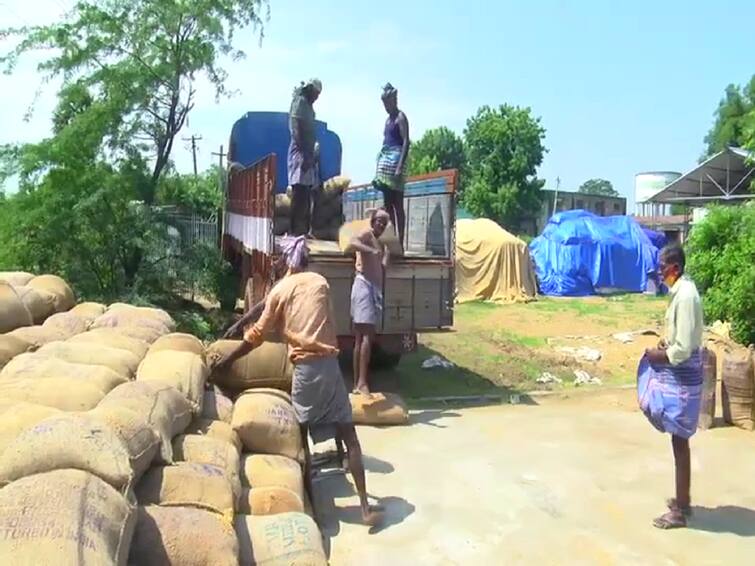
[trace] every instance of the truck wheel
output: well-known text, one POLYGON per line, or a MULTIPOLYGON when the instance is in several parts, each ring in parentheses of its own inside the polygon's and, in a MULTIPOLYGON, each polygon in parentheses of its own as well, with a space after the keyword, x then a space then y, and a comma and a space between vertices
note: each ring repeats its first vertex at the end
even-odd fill
POLYGON ((381 370, 391 370, 399 365, 402 355, 401 353, 391 353, 387 352, 378 346, 373 349, 370 365, 372 369, 381 370))

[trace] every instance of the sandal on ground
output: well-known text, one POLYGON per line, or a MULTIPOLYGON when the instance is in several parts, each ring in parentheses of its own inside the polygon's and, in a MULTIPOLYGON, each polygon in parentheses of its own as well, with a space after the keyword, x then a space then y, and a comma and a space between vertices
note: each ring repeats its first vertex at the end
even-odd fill
POLYGON ((653 526, 660 529, 665 530, 684 528, 687 526, 687 521, 685 516, 680 509, 676 508, 653 520, 653 526))

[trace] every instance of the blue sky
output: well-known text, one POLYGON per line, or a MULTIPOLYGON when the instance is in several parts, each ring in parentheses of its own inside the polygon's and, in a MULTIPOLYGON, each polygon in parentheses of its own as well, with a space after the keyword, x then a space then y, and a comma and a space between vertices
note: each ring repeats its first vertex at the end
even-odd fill
MULTIPOLYGON (((227 64, 237 96, 216 102, 210 89, 200 80, 200 97, 185 134, 201 134, 199 164, 208 166, 220 144, 226 144, 233 121, 249 110, 288 110, 291 88, 300 80, 315 75, 323 80, 324 91, 316 106, 317 116, 341 137, 344 148, 344 172, 360 182, 371 177, 374 157, 379 145, 384 115, 379 98, 380 86, 389 80, 400 89, 400 104, 409 117, 413 139, 429 128, 444 125, 462 133, 466 120, 480 105, 506 103, 531 107, 546 129, 547 154, 539 173, 551 187, 560 176, 562 189, 572 189, 591 176, 609 179, 621 193, 631 198, 634 173, 650 170, 689 170, 703 151, 703 138, 713 121, 712 115, 728 83, 744 84, 754 72, 755 40, 738 23, 755 19, 755 2, 739 1, 602 1, 436 2, 417 0, 375 2, 271 0, 271 15, 261 47, 250 30, 238 34, 238 43, 249 55, 244 61, 227 64)), ((32 61, 18 68, 17 80, 1 77, 0 142, 37 139, 49 132, 49 113, 54 103, 54 84, 38 98, 32 120, 21 120, 39 85, 32 61)), ((73 0, 0 0, 2 23, 33 23, 56 17, 73 0)), ((180 169, 189 171, 192 156, 181 144, 174 157, 180 169)))

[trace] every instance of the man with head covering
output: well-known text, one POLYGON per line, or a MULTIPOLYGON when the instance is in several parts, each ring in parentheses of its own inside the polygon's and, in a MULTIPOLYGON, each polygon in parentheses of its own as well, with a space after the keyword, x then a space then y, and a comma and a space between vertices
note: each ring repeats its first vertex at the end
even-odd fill
POLYGON ((684 272, 686 255, 680 246, 667 246, 661 251, 659 271, 669 290, 670 302, 665 316, 666 336, 655 349, 646 350, 638 369, 638 396, 641 409, 656 429, 671 435, 675 466, 676 496, 667 501, 668 512, 652 521, 657 528, 666 529, 685 527, 691 511, 690 497, 691 467, 689 439, 696 433, 700 411, 703 383, 701 350, 704 325, 701 300, 695 284, 684 272))
POLYGON ((287 157, 288 175, 288 181, 292 189, 291 216, 291 228, 294 235, 308 235, 310 230, 311 211, 311 191, 313 187, 319 184, 315 147, 316 142, 315 127, 315 114, 313 105, 322 91, 322 83, 317 79, 312 79, 294 89, 289 116, 289 126, 291 138, 287 157))
POLYGON ((305 483, 310 501, 314 503, 311 481, 311 456, 308 443, 308 433, 316 443, 337 436, 346 444, 349 466, 360 498, 362 517, 366 524, 375 525, 381 518, 381 509, 368 504, 361 449, 352 418, 351 406, 338 363, 338 348, 329 285, 323 276, 306 270, 308 265, 308 251, 305 236, 284 239, 282 255, 288 268, 287 275, 273 287, 266 299, 264 309, 258 321, 246 331, 241 345, 225 359, 211 361, 216 368, 229 365, 263 343, 266 335, 278 330, 289 346, 289 355, 295 367, 291 393, 293 407, 301 427, 305 450, 305 483))
POLYGON ((405 217, 403 195, 405 176, 405 167, 410 144, 409 135, 409 124, 406 115, 398 107, 397 99, 398 91, 388 82, 383 88, 382 99, 385 110, 388 114, 383 133, 383 144, 377 160, 376 175, 374 185, 384 193, 384 205, 397 231, 402 250, 404 245, 405 217))
POLYGON ((364 394, 370 394, 368 374, 376 327, 382 308, 383 274, 388 261, 388 251, 378 238, 384 233, 389 221, 389 214, 383 209, 377 209, 370 215, 370 226, 354 237, 351 241, 346 251, 355 253, 356 259, 355 266, 356 274, 351 291, 351 315, 354 328, 355 342, 353 360, 355 391, 364 394))

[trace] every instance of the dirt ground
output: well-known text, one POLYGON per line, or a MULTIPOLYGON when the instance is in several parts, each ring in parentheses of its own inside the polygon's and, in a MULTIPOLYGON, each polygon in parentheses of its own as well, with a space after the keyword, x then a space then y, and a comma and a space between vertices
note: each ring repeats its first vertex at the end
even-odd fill
POLYGON ((397 389, 410 400, 427 396, 468 395, 549 389, 570 389, 575 378, 574 371, 581 369, 598 378, 607 386, 634 382, 637 361, 644 349, 658 343, 658 335, 633 334, 631 342, 623 343, 615 338, 613 334, 646 330, 660 332, 667 299, 635 294, 608 297, 556 298, 542 297, 532 303, 505 305, 473 303, 456 306, 454 331, 421 335, 419 352, 405 358, 395 372, 377 376, 385 381, 377 387, 397 389), (422 361, 438 354, 456 364, 456 368, 442 372, 421 370, 422 361), (602 356, 598 362, 579 360, 558 350, 563 347, 595 349, 602 356), (543 372, 549 372, 562 380, 562 385, 543 385, 536 382, 543 372))
POLYGON ((664 510, 664 499, 673 493, 672 461, 669 438, 656 432, 636 410, 635 392, 615 390, 565 399, 539 398, 531 404, 413 412, 410 426, 393 428, 359 428, 368 474, 368 489, 387 509, 386 527, 372 534, 357 522, 357 503, 350 477, 327 471, 315 481, 316 501, 325 518, 323 531, 328 540, 332 565, 475 564, 641 564, 646 565, 751 564, 755 548, 755 434, 732 428, 718 428, 699 433, 692 439, 694 516, 688 529, 665 532, 653 528, 650 521, 664 510))

